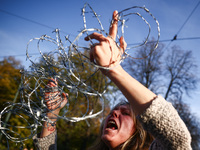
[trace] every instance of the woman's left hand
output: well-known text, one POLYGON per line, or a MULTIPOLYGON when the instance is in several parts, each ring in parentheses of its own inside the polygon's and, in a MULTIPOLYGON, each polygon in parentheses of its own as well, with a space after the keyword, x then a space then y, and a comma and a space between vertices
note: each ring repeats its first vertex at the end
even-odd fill
MULTIPOLYGON (((55 92, 54 90, 50 91, 46 90, 49 92, 45 92, 45 99, 46 105, 49 111, 49 112, 46 113, 49 115, 53 115, 51 116, 58 115, 59 115, 60 110, 66 105, 67 101, 67 95, 69 94, 65 93, 62 93, 62 96, 60 92, 56 90, 55 92)), ((48 88, 50 89, 52 88, 56 89, 58 88, 58 84, 56 80, 52 79, 51 79, 47 85, 47 90, 48 88)))

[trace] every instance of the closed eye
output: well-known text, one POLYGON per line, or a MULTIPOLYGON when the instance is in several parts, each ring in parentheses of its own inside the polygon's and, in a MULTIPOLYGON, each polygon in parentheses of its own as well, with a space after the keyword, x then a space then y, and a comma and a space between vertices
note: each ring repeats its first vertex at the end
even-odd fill
POLYGON ((121 113, 124 115, 130 115, 130 112, 129 111, 125 111, 121 113))

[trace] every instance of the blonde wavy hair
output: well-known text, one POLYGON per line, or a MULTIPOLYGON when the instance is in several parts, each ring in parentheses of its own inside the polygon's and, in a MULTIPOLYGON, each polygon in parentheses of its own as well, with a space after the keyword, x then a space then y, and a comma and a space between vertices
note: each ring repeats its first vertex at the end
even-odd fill
MULTIPOLYGON (((128 102, 124 101, 116 105, 113 109, 121 105, 128 105, 131 111, 132 117, 136 127, 136 131, 133 134, 127 141, 120 145, 119 146, 119 150, 148 150, 153 140, 153 137, 146 131, 143 128, 139 121, 137 120, 135 115, 128 102)), ((101 137, 103 133, 103 129, 105 120, 104 120, 101 125, 99 136, 98 138, 93 146, 88 149, 93 150, 109 150, 109 147, 102 141, 101 137)))

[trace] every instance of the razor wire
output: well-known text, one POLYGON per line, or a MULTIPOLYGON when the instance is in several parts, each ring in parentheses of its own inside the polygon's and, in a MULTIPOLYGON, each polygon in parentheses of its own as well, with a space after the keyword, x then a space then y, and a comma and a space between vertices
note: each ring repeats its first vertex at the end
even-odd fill
MULTIPOLYGON (((0 132, 5 136, 7 141, 10 140, 23 145, 23 141, 32 138, 37 132, 37 128, 43 126, 41 122, 46 122, 53 124, 50 118, 47 117, 46 112, 52 112, 59 108, 64 98, 63 93, 69 93, 69 97, 66 106, 62 109, 62 113, 56 116, 57 120, 62 119, 72 122, 76 122, 96 117, 104 111, 104 100, 103 96, 106 92, 107 85, 105 77, 101 78, 100 86, 105 86, 100 88, 96 88, 89 84, 93 77, 98 73, 100 69, 104 69, 109 70, 114 68, 103 67, 98 65, 94 62, 90 62, 89 55, 91 47, 95 43, 89 38, 89 45, 85 45, 81 40, 82 38, 87 36, 93 32, 98 32, 106 36, 110 34, 106 32, 100 20, 100 15, 97 14, 90 5, 86 3, 82 9, 83 25, 83 29, 78 34, 72 42, 69 36, 65 36, 64 43, 61 37, 60 30, 56 28, 53 32, 56 38, 53 38, 47 35, 43 35, 38 38, 34 38, 29 41, 27 45, 26 52, 27 60, 31 61, 31 66, 27 69, 21 71, 20 102, 16 103, 7 103, 7 105, 0 113, 0 132), (54 110, 48 109, 47 104, 46 106, 47 101, 45 98, 45 92, 54 93, 52 100, 56 97, 60 97, 59 102, 60 103, 54 110), (12 125, 4 121, 5 117, 8 114, 18 117, 25 124, 21 126, 12 125), (94 17, 99 25, 99 28, 87 28, 88 22, 86 15, 94 17), (77 105, 82 105, 86 108, 83 110, 77 110, 77 116, 71 116, 70 111, 77 105), (35 42, 39 56, 33 56, 30 52, 30 45, 35 42), (29 135, 26 137, 21 136, 19 132, 24 129, 25 130, 29 130, 29 135), (48 82, 55 82, 51 80, 54 79, 58 82, 55 87, 48 87, 48 82), (95 110, 95 106, 100 103, 101 108, 95 110), (84 101, 79 101, 79 97, 84 97, 84 101), (92 99, 96 99, 96 102, 91 106, 91 101, 95 101, 92 99), (91 71, 88 76, 87 66, 91 71), (49 49, 46 51, 43 49, 49 49)), ((134 11, 137 10, 141 10, 150 16, 156 24, 157 35, 157 39, 154 43, 154 50, 157 48, 160 35, 160 28, 157 20, 146 7, 134 6, 118 12, 118 31, 117 40, 113 40, 119 48, 121 55, 121 59, 118 65, 125 59, 128 57, 135 59, 142 59, 148 57, 148 55, 141 58, 135 58, 128 52, 148 43, 148 41, 151 31, 150 23, 143 17, 141 13, 134 11), (127 48, 123 54, 119 46, 119 35, 124 36, 127 20, 133 15, 138 17, 148 26, 148 32, 143 43, 127 48)), ((111 20, 110 26, 112 26, 113 20, 111 20)))

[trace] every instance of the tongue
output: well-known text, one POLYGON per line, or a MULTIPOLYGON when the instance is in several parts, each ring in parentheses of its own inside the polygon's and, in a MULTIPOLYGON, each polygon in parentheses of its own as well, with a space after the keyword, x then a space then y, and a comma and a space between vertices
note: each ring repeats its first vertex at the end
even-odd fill
POLYGON ((117 128, 117 125, 113 123, 108 123, 107 128, 114 130, 118 129, 117 128))
POLYGON ((112 130, 115 130, 115 127, 111 127, 112 130))

